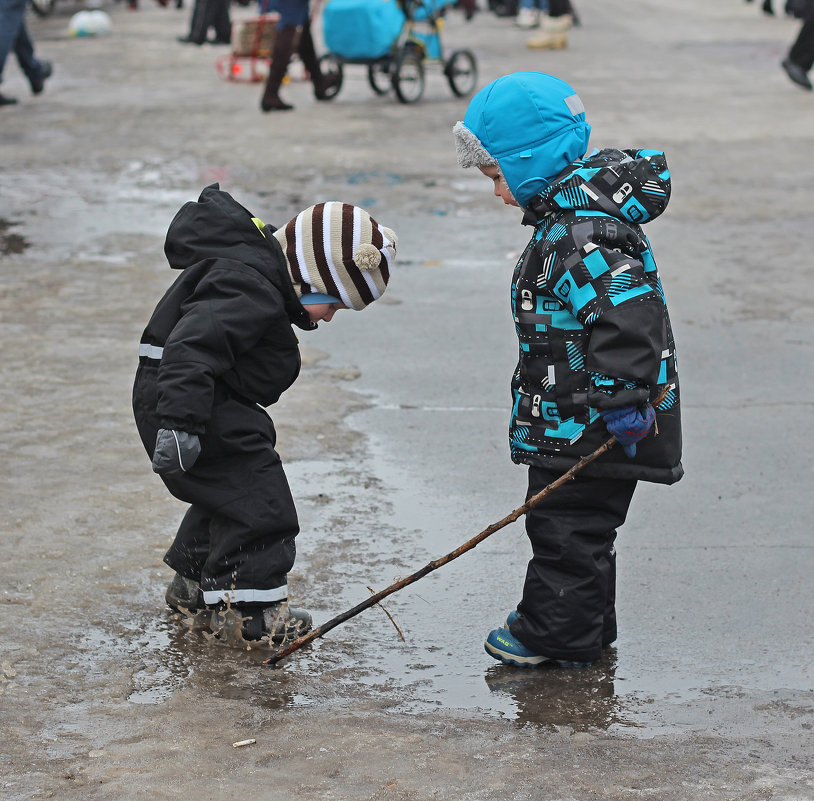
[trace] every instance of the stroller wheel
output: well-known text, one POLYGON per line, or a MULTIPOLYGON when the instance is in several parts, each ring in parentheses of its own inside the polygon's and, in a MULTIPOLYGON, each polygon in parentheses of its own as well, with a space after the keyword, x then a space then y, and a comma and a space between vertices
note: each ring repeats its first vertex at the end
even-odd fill
POLYGON ((371 87, 376 94, 381 95, 385 95, 390 91, 391 85, 390 69, 391 63, 389 60, 379 60, 368 65, 368 80, 371 87))
POLYGON ((393 68, 392 77, 392 84, 397 97, 403 103, 407 104, 417 102, 423 94, 425 83, 425 77, 421 50, 410 47, 401 50, 396 57, 393 68))
POLYGON ((331 99, 337 95, 342 87, 343 79, 343 67, 341 61, 332 54, 328 53, 319 58, 319 64, 320 70, 326 79, 326 88, 323 93, 323 99, 331 99))
POLYGON ((475 58, 472 52, 468 50, 458 50, 453 52, 443 68, 453 93, 459 97, 468 96, 474 89, 477 82, 477 68, 475 58))

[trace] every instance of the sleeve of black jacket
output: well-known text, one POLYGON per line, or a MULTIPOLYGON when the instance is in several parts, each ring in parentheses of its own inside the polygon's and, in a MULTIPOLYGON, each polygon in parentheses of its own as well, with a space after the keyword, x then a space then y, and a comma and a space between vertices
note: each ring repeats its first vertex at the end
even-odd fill
POLYGON ((211 414, 215 379, 231 368, 239 357, 259 340, 272 316, 285 313, 279 293, 261 274, 241 262, 219 259, 211 267, 190 296, 181 306, 181 317, 166 341, 158 375, 158 397, 157 410, 163 427, 201 434, 211 414))
POLYGON ((554 292, 589 333, 585 353, 585 368, 592 376, 588 399, 589 405, 599 408, 616 408, 644 402, 657 382, 665 339, 665 323, 664 304, 660 293, 646 275, 642 262, 629 253, 595 242, 590 253, 590 270, 578 256, 559 265, 559 274, 554 277, 554 292), (596 383, 596 377, 607 379, 600 388, 596 383))
POLYGON ((657 383, 664 342, 664 308, 661 300, 654 300, 629 301, 601 314, 592 327, 586 358, 586 366, 590 373, 612 379, 610 385, 598 387, 595 379, 589 392, 589 405, 599 408, 617 408, 644 403, 657 383))

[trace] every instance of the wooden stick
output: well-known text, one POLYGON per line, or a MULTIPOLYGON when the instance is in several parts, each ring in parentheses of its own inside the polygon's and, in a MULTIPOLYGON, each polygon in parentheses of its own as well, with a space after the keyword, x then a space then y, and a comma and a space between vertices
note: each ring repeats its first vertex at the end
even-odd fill
MULTIPOLYGON (((613 447, 617 440, 612 435, 608 440, 591 453, 583 457, 565 473, 500 521, 494 523, 453 551, 437 560, 432 561, 419 570, 384 589, 352 608, 330 620, 294 641, 270 658, 264 660, 263 664, 274 665, 286 656, 368 608, 379 603, 382 599, 412 583, 472 549, 489 536, 513 522, 533 508, 545 497, 571 479, 581 470, 613 447)), ((657 408, 663 401, 672 387, 666 384, 651 405, 657 408)), ((654 426, 655 434, 658 429, 654 426)))
POLYGON ((571 479, 587 465, 612 448, 617 439, 613 436, 588 455, 583 457, 565 473, 519 507, 499 521, 492 524, 475 536, 451 552, 440 558, 430 562, 419 570, 391 585, 292 642, 276 654, 264 660, 263 664, 273 665, 293 652, 368 608, 378 603, 384 598, 416 581, 462 555, 475 547, 489 536, 513 522, 533 508, 545 497, 571 479))

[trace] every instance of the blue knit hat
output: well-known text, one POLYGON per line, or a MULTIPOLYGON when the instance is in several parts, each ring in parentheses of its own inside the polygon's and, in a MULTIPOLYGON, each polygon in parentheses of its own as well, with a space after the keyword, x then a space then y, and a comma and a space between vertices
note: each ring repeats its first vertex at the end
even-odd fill
POLYGON ((518 72, 496 79, 478 92, 470 102, 463 121, 456 124, 454 130, 459 165, 463 167, 497 165, 516 200, 523 206, 547 188, 553 178, 587 151, 591 127, 586 121, 583 103, 572 87, 559 78, 540 72, 518 72))

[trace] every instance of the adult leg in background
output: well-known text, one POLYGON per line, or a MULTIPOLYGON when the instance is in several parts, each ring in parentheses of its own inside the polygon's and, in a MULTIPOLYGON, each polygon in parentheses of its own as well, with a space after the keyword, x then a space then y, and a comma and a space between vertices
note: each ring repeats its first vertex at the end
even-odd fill
POLYGON ((278 94, 294 50, 294 42, 296 34, 296 28, 291 27, 282 29, 278 27, 276 32, 267 79, 261 101, 261 107, 262 111, 290 110, 294 107, 282 100, 278 94))
POLYGON ((805 19, 800 30, 787 55, 782 65, 788 76, 793 82, 808 90, 813 89, 808 74, 814 64, 814 4, 811 9, 805 19))

